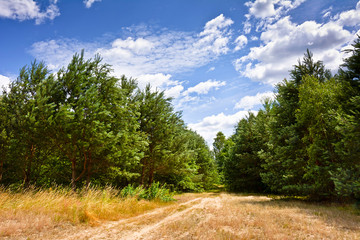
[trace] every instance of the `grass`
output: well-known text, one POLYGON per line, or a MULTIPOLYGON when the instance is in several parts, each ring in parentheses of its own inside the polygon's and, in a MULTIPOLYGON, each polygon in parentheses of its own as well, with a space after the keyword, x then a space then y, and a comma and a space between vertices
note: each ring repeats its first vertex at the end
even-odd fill
POLYGON ((138 238, 149 239, 360 239, 360 216, 349 210, 349 207, 334 203, 313 203, 304 201, 249 195, 221 193, 189 193, 176 196, 177 202, 170 205, 158 199, 161 194, 157 190, 148 195, 145 194, 147 190, 132 187, 128 187, 121 191, 111 188, 107 188, 103 190, 93 189, 76 193, 63 189, 33 190, 20 193, 15 193, 2 189, 0 193, 0 238, 5 237, 16 238, 24 235, 30 239, 56 239, 60 236, 68 236, 68 239, 84 239, 98 236, 103 239, 118 239, 122 237, 130 239, 138 233, 144 234, 138 238), (140 196, 158 196, 156 200, 139 200, 140 196), (101 224, 103 221, 125 219, 119 222, 101 224), (156 208, 160 209, 142 214, 156 208))
MULTIPOLYGON (((153 194, 151 201, 140 199, 138 195, 130 196, 122 196, 125 192, 109 187, 102 190, 96 189, 83 190, 76 193, 68 189, 59 188, 51 189, 34 189, 21 192, 13 192, 7 189, 0 189, 0 237, 12 236, 18 234, 23 235, 27 235, 53 228, 66 223, 70 223, 76 225, 86 223, 93 225, 97 225, 103 221, 120 219, 135 216, 156 208, 166 205, 166 203, 160 199, 161 194, 153 194)), ((146 190, 136 189, 146 197, 146 190)), ((164 196, 168 196, 163 192, 164 196)))
POLYGON ((177 219, 159 228, 152 236, 146 239, 157 239, 161 238, 168 239, 360 239, 360 216, 347 211, 342 210, 341 207, 335 204, 331 205, 324 205, 298 201, 290 201, 276 200, 262 196, 248 196, 233 194, 226 194, 222 193, 215 197, 209 198, 201 205, 181 218, 177 219))

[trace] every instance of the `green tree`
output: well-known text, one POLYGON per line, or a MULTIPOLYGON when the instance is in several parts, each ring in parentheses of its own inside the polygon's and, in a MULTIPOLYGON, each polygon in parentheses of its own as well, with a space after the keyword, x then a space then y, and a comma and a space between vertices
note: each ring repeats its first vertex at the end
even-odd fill
POLYGON ((320 82, 324 82, 331 77, 330 70, 326 70, 321 61, 314 62, 312 52, 307 50, 302 61, 299 60, 298 65, 294 65, 294 70, 290 71, 291 80, 285 80, 276 86, 277 92, 275 102, 271 110, 271 115, 269 127, 270 136, 269 137, 268 150, 261 155, 264 160, 263 166, 265 170, 261 175, 264 183, 268 185, 272 191, 285 194, 306 195, 308 191, 303 186, 308 181, 304 178, 306 166, 309 159, 306 148, 306 144, 302 140, 307 130, 305 125, 298 122, 296 115, 299 108, 299 89, 303 83, 305 77, 312 76, 320 82))
MULTIPOLYGON (((7 115, 7 125, 5 136, 11 134, 11 145, 12 161, 11 166, 15 171, 20 170, 23 176, 23 182, 25 186, 29 186, 33 176, 39 173, 42 163, 45 161, 48 149, 46 142, 48 139, 47 129, 43 122, 48 118, 49 110, 48 99, 45 93, 48 91, 47 86, 53 79, 46 67, 43 63, 38 63, 35 61, 29 66, 21 69, 19 77, 11 83, 9 93, 3 96, 3 104, 5 104, 7 115)), ((21 173, 14 173, 15 175, 21 173)))
MULTIPOLYGON (((56 108, 50 123, 52 131, 52 144, 71 162, 71 184, 75 190, 76 184, 83 176, 86 176, 86 185, 89 185, 93 173, 100 165, 108 166, 107 163, 115 157, 118 161, 123 157, 122 152, 124 146, 128 146, 129 142, 136 141, 131 133, 135 133, 138 125, 136 121, 136 112, 132 111, 127 102, 126 94, 131 94, 131 89, 122 89, 118 87, 119 79, 110 75, 111 70, 108 64, 101 64, 101 59, 98 55, 93 59, 84 61, 83 51, 80 55, 75 54, 71 62, 66 69, 62 69, 58 72, 54 96, 57 96, 56 100, 56 108)), ((133 161, 137 161, 138 158, 134 157, 133 161)), ((130 84, 123 81, 123 85, 130 84)), ((134 148, 132 151, 137 152, 134 148)))
POLYGON ((224 165, 224 173, 226 186, 231 190, 235 191, 256 192, 262 192, 265 188, 260 175, 263 170, 262 167, 262 160, 259 155, 259 152, 263 151, 265 147, 264 136, 262 130, 263 126, 257 126, 264 123, 260 119, 264 118, 264 112, 260 111, 258 116, 256 116, 252 113, 245 119, 240 120, 236 129, 234 136, 232 137, 234 144, 231 150, 230 155, 224 165))
POLYGON ((334 79, 330 79, 325 82, 320 82, 317 78, 308 76, 303 79, 303 83, 299 89, 299 108, 296 114, 298 124, 304 127, 305 131, 303 134, 302 141, 305 146, 306 153, 308 160, 305 167, 305 172, 303 177, 306 182, 303 187, 305 192, 315 197, 328 197, 334 195, 334 184, 331 178, 330 173, 339 167, 341 163, 338 156, 335 151, 335 145, 339 140, 339 135, 336 129, 337 124, 336 115, 341 113, 341 104, 338 100, 341 93, 341 86, 339 82, 334 79))
POLYGON ((163 164, 168 160, 167 155, 171 154, 171 150, 169 147, 177 131, 179 125, 183 125, 183 123, 178 112, 174 112, 171 102, 171 98, 167 98, 164 96, 164 92, 152 91, 150 85, 147 85, 145 89, 137 93, 137 100, 139 103, 139 112, 140 114, 138 120, 140 124, 140 132, 144 134, 148 142, 148 146, 141 161, 142 168, 141 172, 140 183, 142 185, 146 184, 151 185, 154 179, 154 176, 159 169, 162 168, 163 164))
POLYGON ((215 159, 215 160, 219 174, 222 175, 224 162, 224 158, 222 156, 222 151, 225 146, 226 140, 226 138, 224 134, 220 131, 220 133, 219 131, 214 139, 213 146, 213 151, 215 159))
POLYGON ((354 47, 345 51, 352 55, 345 59, 344 62, 339 71, 339 79, 343 85, 343 97, 339 99, 342 103, 343 114, 339 113, 337 117, 338 122, 337 129, 342 139, 336 143, 336 151, 342 163, 337 170, 332 172, 332 178, 335 184, 335 189, 338 195, 339 196, 352 197, 360 200, 360 177, 360 112, 360 37, 358 34, 358 37, 352 45, 354 47))

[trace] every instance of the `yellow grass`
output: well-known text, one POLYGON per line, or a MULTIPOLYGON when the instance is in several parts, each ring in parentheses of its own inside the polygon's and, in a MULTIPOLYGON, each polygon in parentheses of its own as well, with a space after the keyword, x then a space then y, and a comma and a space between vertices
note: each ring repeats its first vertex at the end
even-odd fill
POLYGON ((251 196, 221 193, 184 194, 175 197, 178 201, 171 204, 116 198, 112 188, 104 191, 92 190, 80 196, 70 192, 48 191, 31 192, 23 194, 11 194, 4 191, 0 193, 0 238, 4 237, 30 239, 157 239, 290 239, 360 239, 360 216, 346 210, 341 205, 333 204, 315 204, 298 201, 288 201, 260 196, 251 196), (107 222, 103 220, 119 220, 120 221, 107 222), (92 224, 78 224, 86 221, 92 224), (71 222, 72 226, 65 224, 71 222))
POLYGON ((44 231, 69 222, 76 225, 83 223, 88 223, 95 226, 105 220, 117 220, 122 218, 126 218, 138 215, 155 208, 166 205, 158 201, 149 201, 141 200, 139 201, 135 198, 121 198, 117 197, 118 192, 111 188, 103 190, 90 189, 79 194, 68 190, 54 189, 56 190, 32 190, 22 193, 12 193, 3 189, 0 190, 0 237, 19 235, 26 235, 44 231))
POLYGON ((313 204, 297 201, 290 201, 276 200, 265 197, 257 196, 246 196, 226 194, 220 194, 218 197, 205 201, 196 208, 180 218, 165 224, 156 230, 152 236, 146 239, 157 239, 161 238, 170 239, 360 239, 360 216, 351 213, 347 211, 342 210, 337 206, 323 206, 319 204, 313 204))

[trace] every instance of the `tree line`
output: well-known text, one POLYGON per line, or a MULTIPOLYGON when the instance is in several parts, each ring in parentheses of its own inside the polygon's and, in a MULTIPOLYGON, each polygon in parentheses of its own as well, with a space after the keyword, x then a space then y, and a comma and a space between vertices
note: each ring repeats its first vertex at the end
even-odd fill
POLYGON ((191 191, 210 188, 218 179, 214 159, 203 138, 193 131, 188 129, 181 118, 181 113, 174 111, 170 98, 165 97, 164 92, 151 89, 150 85, 140 90, 135 79, 123 77, 117 78, 111 75, 112 67, 103 63, 99 55, 86 61, 83 50, 80 54, 75 54, 68 66, 61 69, 55 73, 51 73, 43 62, 34 62, 22 68, 17 79, 9 84, 8 90, 4 89, 0 99, 0 184, 7 186, 21 185, 26 187, 30 185, 49 187, 53 185, 71 185, 73 189, 92 184, 102 186, 110 184, 117 187, 123 187, 129 184, 148 186, 155 182, 165 183, 174 190, 191 191))
POLYGON ((234 191, 257 192, 265 192, 295 196, 306 196, 312 199, 322 199, 347 198, 360 200, 360 35, 350 49, 345 51, 350 54, 340 67, 336 75, 332 76, 321 61, 314 61, 312 53, 308 50, 290 72, 289 80, 285 79, 276 85, 275 100, 266 99, 263 107, 257 114, 249 113, 247 117, 239 121, 232 136, 226 139, 223 133, 219 132, 214 140, 214 150, 217 166, 221 177, 227 188, 234 191))

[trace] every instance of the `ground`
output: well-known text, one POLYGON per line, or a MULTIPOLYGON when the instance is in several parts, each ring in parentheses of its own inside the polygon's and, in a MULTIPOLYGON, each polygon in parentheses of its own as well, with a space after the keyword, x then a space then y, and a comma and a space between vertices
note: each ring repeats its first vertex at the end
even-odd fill
POLYGON ((178 201, 134 217, 108 222, 100 222, 91 226, 84 224, 80 225, 62 224, 56 227, 27 236, 13 235, 5 238, 9 239, 130 239, 223 239, 360 239, 360 216, 343 209, 338 205, 311 204, 298 201, 288 201, 260 196, 248 196, 224 193, 204 193, 200 194, 185 194, 177 196, 178 201))

